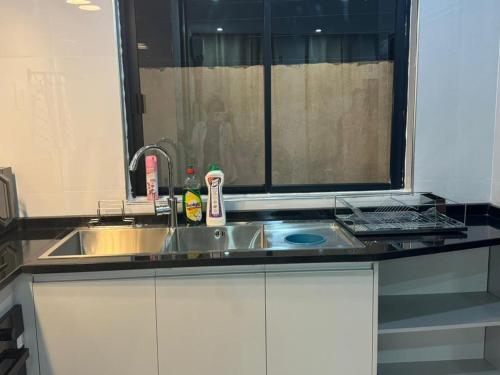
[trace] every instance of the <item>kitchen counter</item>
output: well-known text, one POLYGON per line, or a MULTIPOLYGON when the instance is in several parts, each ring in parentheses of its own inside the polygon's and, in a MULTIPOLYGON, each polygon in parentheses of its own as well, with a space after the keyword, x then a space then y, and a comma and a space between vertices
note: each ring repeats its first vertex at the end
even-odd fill
MULTIPOLYGON (((334 249, 266 250, 174 253, 156 255, 124 256, 60 259, 39 259, 39 256, 72 230, 87 222, 89 218, 41 219, 32 219, 20 220, 18 228, 0 237, 0 256, 5 264, 0 271, 0 288, 4 287, 20 273, 39 273, 80 272, 156 268, 239 265, 338 262, 374 262, 392 259, 500 245, 500 208, 488 205, 469 205, 467 219, 468 231, 460 233, 404 236, 360 237, 365 247, 356 249, 334 249)), ((274 211, 229 213, 228 220, 232 222, 247 221, 298 220, 331 220, 332 214, 331 210, 313 211, 274 211)))

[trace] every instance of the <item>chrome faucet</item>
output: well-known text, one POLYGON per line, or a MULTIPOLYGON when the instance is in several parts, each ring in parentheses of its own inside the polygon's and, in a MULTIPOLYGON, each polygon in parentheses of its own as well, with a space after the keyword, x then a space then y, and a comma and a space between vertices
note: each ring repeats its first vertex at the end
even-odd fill
POLYGON ((136 171, 139 159, 148 151, 155 151, 167 159, 168 174, 169 186, 168 190, 169 196, 167 206, 159 204, 159 200, 154 199, 155 215, 170 215, 170 227, 175 228, 177 227, 177 200, 174 193, 173 166, 172 159, 167 150, 158 144, 150 144, 142 147, 135 153, 129 165, 129 171, 136 171))

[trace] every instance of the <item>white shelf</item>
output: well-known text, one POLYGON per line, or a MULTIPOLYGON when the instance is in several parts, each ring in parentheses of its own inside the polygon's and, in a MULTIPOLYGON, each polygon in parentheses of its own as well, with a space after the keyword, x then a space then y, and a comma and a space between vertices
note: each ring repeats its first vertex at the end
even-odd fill
POLYGON ((500 371, 495 368, 485 360, 476 359, 474 360, 438 361, 432 362, 393 363, 387 364, 380 364, 378 367, 378 375, 454 375, 500 375, 500 371))
POLYGON ((379 296, 379 334, 428 331, 479 327, 500 326, 500 298, 486 292, 472 292, 468 293, 435 294, 419 295, 379 296))

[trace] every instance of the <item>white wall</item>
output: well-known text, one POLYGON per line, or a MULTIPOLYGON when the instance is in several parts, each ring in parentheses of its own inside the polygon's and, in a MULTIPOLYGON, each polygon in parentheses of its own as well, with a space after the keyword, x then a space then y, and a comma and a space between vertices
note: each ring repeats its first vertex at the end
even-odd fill
POLYGON ((417 112, 415 166, 415 190, 420 191, 431 191, 457 200, 473 202, 488 202, 491 197, 493 144, 496 114, 500 28, 500 0, 420 0, 419 62, 417 92, 417 112))
POLYGON ((113 0, 92 0, 102 8, 96 12, 83 11, 63 0, 7 0, 0 3, 0 165, 12 166, 16 175, 21 214, 28 216, 50 216, 95 213, 97 199, 123 199, 125 194, 124 158, 118 57, 113 0))
MULTIPOLYGON (((28 216, 48 216, 94 214, 98 199, 124 199, 126 195, 118 54, 113 0, 93 0, 103 8, 97 12, 85 12, 60 0, 10 0, 0 4, 0 165, 12 166, 16 174, 22 214, 28 216)), ((500 0, 420 0, 420 48, 415 166, 415 189, 439 193, 459 200, 500 202, 500 127, 497 103, 500 21, 500 0), (495 164, 493 160, 495 120, 497 124, 495 154, 495 164)))
POLYGON ((497 97, 496 120, 496 124, 494 142, 493 169, 492 170, 492 181, 491 202, 499 206, 500 206, 500 41, 498 50, 499 56, 497 83, 497 97))

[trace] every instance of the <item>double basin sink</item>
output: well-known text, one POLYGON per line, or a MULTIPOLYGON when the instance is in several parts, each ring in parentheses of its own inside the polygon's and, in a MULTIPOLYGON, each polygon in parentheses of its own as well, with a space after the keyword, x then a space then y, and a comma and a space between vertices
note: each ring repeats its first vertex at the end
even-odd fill
POLYGON ((248 223, 214 227, 181 227, 174 229, 163 227, 100 227, 76 229, 59 241, 42 255, 41 259, 85 257, 116 256, 157 255, 167 253, 273 250, 329 249, 349 249, 365 247, 362 243, 333 222, 298 223, 272 222, 263 224, 259 223, 248 223))

